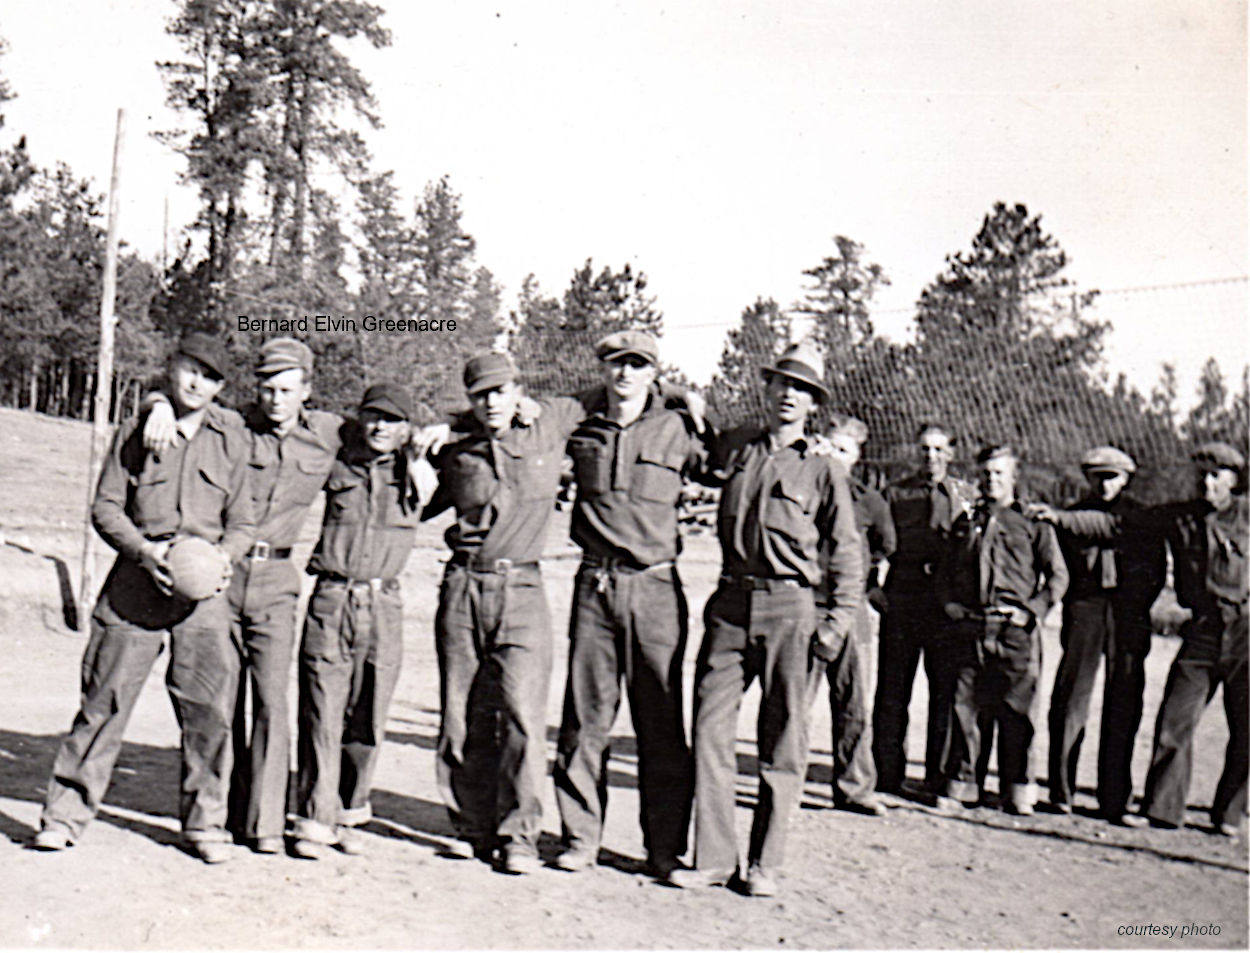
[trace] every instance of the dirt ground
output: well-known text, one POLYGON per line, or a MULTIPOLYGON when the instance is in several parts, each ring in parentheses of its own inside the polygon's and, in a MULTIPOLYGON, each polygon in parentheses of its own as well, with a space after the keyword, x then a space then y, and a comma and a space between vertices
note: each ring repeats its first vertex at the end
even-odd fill
MULTIPOLYGON (((547 868, 530 877, 511 878, 474 861, 443 856, 452 834, 433 779, 439 703, 431 624, 442 558, 441 524, 425 530, 403 580, 407 602, 406 657, 377 777, 368 855, 310 861, 254 855, 240 847, 231 863, 208 868, 178 847, 176 808, 178 776, 177 733, 158 662, 135 712, 104 808, 79 845, 61 854, 39 854, 22 848, 37 826, 42 793, 56 746, 74 714, 83 635, 66 627, 62 591, 69 577, 78 579, 89 429, 85 425, 0 409, 0 638, 5 658, 0 679, 0 945, 26 947, 187 948, 771 948, 1196 947, 1247 948, 1247 844, 1215 837, 1202 829, 1228 734, 1218 696, 1200 726, 1189 826, 1177 832, 1120 830, 1092 818, 1096 729, 1084 752, 1077 816, 1014 818, 986 807, 949 819, 916 802, 897 800, 879 821, 830 809, 828 711, 818 708, 803 809, 797 816, 781 898, 750 899, 726 890, 692 893, 657 885, 642 874, 633 737, 625 711, 616 726, 611 767, 611 803, 599 869, 575 876, 547 868), (1177 930, 1172 936, 1124 934, 1147 924, 1177 930)), ((689 679, 700 635, 699 613, 719 571, 715 544, 706 536, 693 536, 680 563, 694 617, 686 665, 689 679)), ((563 516, 553 528, 545 571, 555 619, 566 617, 576 559, 563 516)), ((1146 714, 1133 765, 1139 791, 1144 777, 1154 716, 1176 641, 1157 637, 1150 657, 1146 714)), ((752 692, 740 725, 739 820, 744 842, 754 790, 752 692)), ((911 774, 920 775, 925 681, 921 675, 912 707, 911 774)), ((548 716, 552 746, 558 717, 566 639, 560 630, 548 716)), ((548 790, 544 856, 557 850, 558 817, 548 790)), ((1052 630, 1045 643, 1048 687, 1059 652, 1052 630)), ((1043 757, 1048 743, 1043 719, 1034 751, 1043 757)))

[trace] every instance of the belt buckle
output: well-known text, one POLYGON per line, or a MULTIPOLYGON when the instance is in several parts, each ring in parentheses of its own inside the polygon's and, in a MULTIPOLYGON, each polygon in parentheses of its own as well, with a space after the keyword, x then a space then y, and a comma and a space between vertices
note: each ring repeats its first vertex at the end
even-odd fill
POLYGON ((513 561, 508 558, 502 558, 494 561, 493 567, 492 571, 499 574, 507 574, 512 569, 513 561))
POLYGON ((367 583, 371 591, 375 593, 382 591, 384 580, 380 578, 370 578, 367 583))
POLYGON ((266 541, 258 541, 253 544, 250 554, 250 558, 257 561, 266 561, 270 558, 271 550, 270 544, 266 541))

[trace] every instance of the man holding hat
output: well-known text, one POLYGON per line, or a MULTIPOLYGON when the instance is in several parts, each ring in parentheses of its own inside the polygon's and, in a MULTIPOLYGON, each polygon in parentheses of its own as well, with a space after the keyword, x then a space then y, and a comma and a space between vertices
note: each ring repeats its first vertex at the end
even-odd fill
POLYGON ((412 399, 404 387, 393 383, 378 383, 366 389, 359 407, 359 424, 350 434, 330 472, 322 531, 307 570, 317 578, 309 601, 298 659, 299 690, 298 723, 297 814, 293 830, 295 855, 316 860, 331 843, 347 854, 360 854, 365 846, 357 828, 371 820, 370 796, 373 772, 384 736, 387 713, 401 666, 403 605, 398 578, 412 550, 422 505, 410 467, 429 467, 423 459, 412 464, 403 450, 410 437, 412 399))
POLYGON ((1229 731, 1224 767, 1213 798, 1210 815, 1214 832, 1235 837, 1245 816, 1250 733, 1247 682, 1247 555, 1250 551, 1250 513, 1244 493, 1245 457, 1228 443, 1212 442, 1201 445, 1193 455, 1197 496, 1194 500, 1151 507, 1125 514, 1089 511, 1057 512, 1046 506, 1033 507, 1034 518, 1046 520, 1077 536, 1114 541, 1135 532, 1166 541, 1173 558, 1174 585, 1178 603, 1192 614, 1180 629, 1183 641, 1171 668, 1156 723, 1154 746, 1141 812, 1154 827, 1173 829, 1184 822, 1192 765, 1193 737, 1202 714, 1218 686, 1222 686, 1229 731))
POLYGON ((990 444, 978 454, 981 497, 972 513, 961 514, 952 527, 950 539, 937 571, 936 588, 952 629, 956 666, 951 744, 945 771, 945 789, 939 807, 973 806, 983 799, 986 761, 982 756, 982 743, 987 751, 996 727, 998 735, 999 794, 1009 812, 1031 816, 1037 798, 1029 749, 1034 735, 1033 708, 1041 667, 1041 625, 1050 608, 1062 600, 1069 578, 1053 527, 1029 521, 1016 499, 1018 460, 1012 447, 990 444))
POLYGON ((61 850, 76 841, 98 809, 109 782, 135 700, 168 635, 171 655, 167 683, 181 730, 181 822, 189 850, 209 864, 229 859, 229 835, 225 832, 227 784, 231 763, 230 727, 239 669, 229 630, 226 598, 221 592, 195 603, 170 594, 171 579, 165 556, 174 537, 197 536, 220 546, 231 561, 240 558, 251 544, 255 528, 247 468, 248 441, 239 416, 214 404, 229 367, 223 346, 208 334, 187 334, 171 357, 168 377, 177 433, 173 447, 158 455, 144 449, 139 419, 121 425, 105 460, 91 512, 96 530, 119 552, 93 612, 91 637, 83 659, 81 707, 53 765, 35 849, 61 850))
MULTIPOLYGON (((1048 775, 1051 807, 1063 813, 1069 813, 1095 678, 1103 655, 1107 658, 1099 746, 1097 792, 1101 815, 1116 824, 1131 824, 1137 819, 1127 811, 1132 792, 1131 763, 1134 741, 1141 717, 1145 684, 1145 660, 1151 641, 1149 610, 1165 581, 1166 567, 1162 544, 1138 536, 1111 542, 1083 539, 1060 529, 1059 540, 1071 578, 1064 602, 1060 639, 1063 652, 1052 689, 1049 718, 1050 750, 1048 775)), ((1091 449, 1080 463, 1090 491, 1069 510, 1127 514, 1141 509, 1124 491, 1137 467, 1132 457, 1115 447, 1104 446, 1091 449)))
POLYGON ((775 895, 790 815, 798 806, 807 760, 808 681, 814 666, 827 664, 852 632, 863 592, 864 574, 852 500, 842 466, 814 452, 804 427, 817 404, 828 399, 819 355, 807 344, 788 347, 775 363, 764 368, 769 404, 768 427, 723 434, 713 468, 723 480, 717 527, 723 558, 721 582, 704 609, 705 633, 697 661, 694 736, 695 776, 695 870, 674 870, 669 881, 683 887, 727 886, 739 867, 734 824, 737 723, 742 694, 753 679, 759 677, 762 687, 757 728, 760 790, 749 841, 745 885, 751 896, 775 895), (829 605, 818 617, 814 593, 826 583, 829 605))
MULTIPOLYGON (((861 557, 867 572, 866 597, 859 606, 854 630, 821 674, 819 665, 812 683, 813 695, 818 694, 822 680, 828 680, 832 730, 833 798, 836 808, 877 818, 886 812, 874 791, 877 779, 872 754, 872 695, 870 602, 881 605, 881 587, 887 578, 889 559, 896 547, 896 534, 888 505, 882 495, 853 476, 847 476, 861 542, 861 557)), ((869 430, 864 422, 847 414, 835 414, 828 434, 832 457, 843 465, 848 475, 859 461, 869 430)), ((817 592, 817 610, 825 608, 826 600, 822 585, 817 592)))
POLYGON ((656 385, 658 352, 655 338, 643 332, 625 331, 603 337, 596 347, 605 385, 605 399, 595 405, 567 443, 578 485, 570 535, 584 552, 573 595, 567 683, 554 777, 566 848, 555 866, 575 872, 596 864, 608 792, 609 735, 619 709, 622 677, 637 738, 640 819, 649 866, 658 877, 667 878, 685 851, 694 773, 683 725, 682 670, 687 634, 687 607, 675 564, 680 548, 677 512, 684 476, 703 476, 708 452, 689 414, 668 409, 656 385))
POLYGON ((542 825, 542 790, 546 773, 546 708, 552 660, 550 617, 539 565, 559 483, 566 441, 586 413, 581 401, 569 397, 539 401, 541 412, 522 423, 517 414, 522 394, 513 362, 505 353, 487 352, 471 358, 464 368, 464 381, 472 411, 456 420, 451 437, 432 459, 439 473, 439 486, 425 512, 426 517, 454 507, 455 520, 445 534, 452 553, 443 579, 435 625, 441 684, 442 716, 437 753, 438 780, 458 833, 479 859, 491 862, 499 851, 503 870, 521 876, 539 868, 538 839, 542 825))

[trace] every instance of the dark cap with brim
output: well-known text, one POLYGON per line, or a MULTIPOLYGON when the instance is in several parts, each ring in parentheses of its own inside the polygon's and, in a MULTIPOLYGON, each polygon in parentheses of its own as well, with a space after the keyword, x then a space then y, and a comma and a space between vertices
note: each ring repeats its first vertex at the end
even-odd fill
POLYGON ((1238 473, 1245 467, 1245 456, 1230 444, 1218 441, 1213 441, 1200 445, 1192 455, 1193 462, 1204 469, 1228 469, 1238 473))
POLYGON ((775 375, 793 380, 807 386, 815 392, 818 402, 827 402, 831 395, 823 380, 823 361, 813 347, 803 343, 799 343, 787 347, 773 364, 763 367, 761 371, 765 378, 775 375))
POLYGON ((1084 457, 1081 462, 1081 468, 1086 474, 1107 473, 1133 475, 1137 469, 1135 462, 1131 456, 1115 447, 1107 446, 1092 448, 1084 457))
POLYGON ((625 356, 635 356, 644 360, 650 364, 658 364, 658 345, 654 337, 642 331, 624 331, 611 334, 600 340, 596 345, 596 356, 603 361, 613 361, 625 356))
POLYGON ((471 395, 502 386, 516 379, 516 368, 509 355, 499 352, 487 352, 473 357, 465 365, 463 376, 466 392, 471 395))
POLYGON ((279 337, 265 342, 261 347, 257 360, 255 371, 258 376, 266 376, 297 368, 311 374, 313 367, 313 353, 307 345, 296 339, 288 337, 279 337))
POLYGON ((198 361, 224 380, 231 366, 224 345, 211 335, 201 332, 193 332, 183 336, 174 353, 174 357, 188 357, 198 361))
POLYGON ((412 399, 406 388, 396 383, 385 382, 372 385, 366 390, 359 406, 359 412, 370 410, 391 414, 409 421, 412 417, 412 399))

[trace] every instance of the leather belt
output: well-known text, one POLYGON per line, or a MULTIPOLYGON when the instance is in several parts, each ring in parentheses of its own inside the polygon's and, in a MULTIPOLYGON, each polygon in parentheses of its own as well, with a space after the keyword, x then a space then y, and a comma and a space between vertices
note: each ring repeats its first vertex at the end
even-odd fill
POLYGON ((343 585, 350 587, 368 588, 374 591, 392 592, 400 589, 398 578, 361 578, 347 577, 337 573, 322 571, 317 574, 319 580, 327 583, 343 585))
POLYGON ((537 569, 539 564, 537 560, 518 562, 505 558, 489 560, 481 558, 471 553, 455 553, 449 561, 450 566, 468 569, 470 571, 505 575, 515 569, 537 569))
POLYGON ((257 561, 280 560, 290 558, 292 547, 274 548, 266 541, 256 541, 246 554, 246 558, 257 561))
POLYGON ((617 557, 608 557, 585 553, 582 558, 582 567, 601 570, 633 572, 638 573, 668 570, 675 567, 675 560, 670 559, 644 566, 633 560, 617 557))
POLYGON ((810 588, 808 580, 797 577, 773 578, 745 575, 739 575, 721 574, 720 579, 721 584, 730 588, 752 591, 766 591, 773 592, 794 589, 803 589, 810 588))

